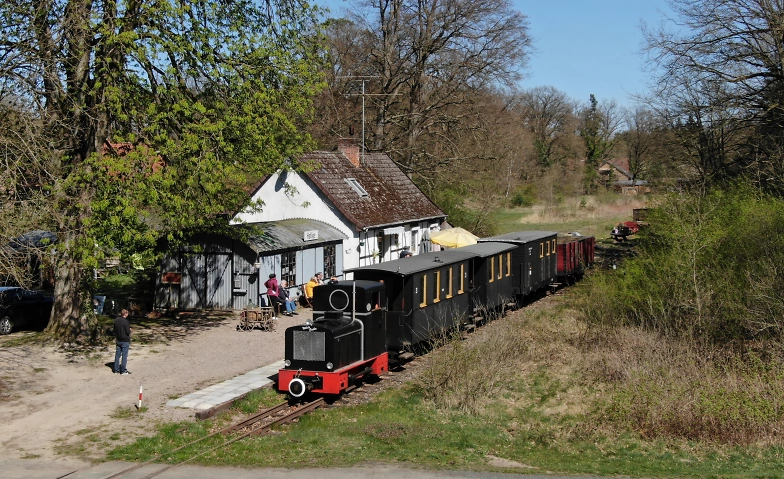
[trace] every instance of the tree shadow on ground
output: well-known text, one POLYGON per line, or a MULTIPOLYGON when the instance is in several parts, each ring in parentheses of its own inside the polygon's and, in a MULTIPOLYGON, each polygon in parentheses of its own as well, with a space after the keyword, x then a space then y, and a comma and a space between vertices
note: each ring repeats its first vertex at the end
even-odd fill
MULTIPOLYGON (((193 335, 239 321, 239 313, 232 311, 196 311, 192 312, 182 312, 158 316, 154 315, 143 316, 137 315, 129 317, 132 330, 132 341, 142 344, 166 343, 186 340, 193 335)), ((113 326, 109 332, 113 337, 113 326)))

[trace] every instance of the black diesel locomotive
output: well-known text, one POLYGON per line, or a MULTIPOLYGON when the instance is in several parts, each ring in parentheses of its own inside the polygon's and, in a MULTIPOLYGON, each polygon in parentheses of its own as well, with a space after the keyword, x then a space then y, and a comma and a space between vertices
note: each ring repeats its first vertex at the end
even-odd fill
POLYGON ((574 241, 584 245, 579 248, 558 248, 557 234, 553 232, 520 232, 482 239, 475 245, 424 254, 347 270, 354 280, 314 288, 312 321, 286 329, 285 337, 285 367, 279 371, 278 389, 299 398, 309 391, 320 394, 338 394, 365 375, 383 375, 391 364, 403 360, 412 349, 440 334, 473 322, 476 318, 493 316, 509 305, 521 305, 525 299, 562 279, 564 275, 581 274, 593 260, 594 237, 580 237, 574 241), (576 257, 558 261, 558 253, 562 252, 576 257), (566 265, 571 269, 563 270, 558 265, 566 265))

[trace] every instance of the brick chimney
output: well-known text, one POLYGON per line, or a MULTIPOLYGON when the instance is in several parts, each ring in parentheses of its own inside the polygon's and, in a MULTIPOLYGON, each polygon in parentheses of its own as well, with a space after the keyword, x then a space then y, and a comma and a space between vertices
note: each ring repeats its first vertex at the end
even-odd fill
POLYGON ((338 142, 338 149, 356 168, 360 167, 360 149, 358 144, 357 146, 356 140, 352 138, 341 138, 338 142))

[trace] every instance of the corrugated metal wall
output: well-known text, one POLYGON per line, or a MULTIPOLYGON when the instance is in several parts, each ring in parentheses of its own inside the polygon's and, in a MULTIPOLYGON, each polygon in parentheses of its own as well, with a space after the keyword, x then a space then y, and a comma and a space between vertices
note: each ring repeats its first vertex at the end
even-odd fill
MULTIPOLYGON (((203 242, 203 250, 198 252, 187 251, 165 256, 160 265, 155 295, 156 308, 199 309, 216 309, 227 310, 244 308, 251 302, 255 304, 266 304, 266 289, 263 284, 273 272, 280 278, 281 253, 274 253, 258 257, 258 270, 254 266, 256 254, 248 245, 225 238, 216 237, 214 242, 203 242), (181 284, 163 284, 160 276, 165 272, 177 272, 182 275, 181 284)), ((289 285, 291 296, 296 298, 299 285, 304 285, 315 273, 324 271, 324 255, 323 244, 296 252, 297 285, 289 285)), ((336 274, 343 275, 344 256, 343 243, 336 243, 336 274)))

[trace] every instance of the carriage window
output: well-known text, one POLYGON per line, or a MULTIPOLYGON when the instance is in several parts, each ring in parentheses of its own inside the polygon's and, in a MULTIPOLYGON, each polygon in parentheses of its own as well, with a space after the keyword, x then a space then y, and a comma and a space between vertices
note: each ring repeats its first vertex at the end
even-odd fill
POLYGON ((544 256, 544 244, 542 243, 540 243, 540 258, 543 258, 544 256))
POLYGON ((494 282, 495 270, 495 257, 491 257, 490 260, 489 277, 489 281, 487 281, 491 283, 494 282))
POLYGON ((550 249, 550 242, 548 241, 546 241, 546 255, 549 256, 551 254, 550 249))
POLYGON ((420 307, 424 307, 427 306, 427 296, 426 292, 427 288, 427 279, 426 281, 427 275, 423 273, 420 277, 420 291, 421 297, 420 307))
POLYGON ((506 275, 508 278, 511 274, 511 253, 507 251, 506 273, 506 275))
POLYGON ((498 257, 498 274, 497 279, 502 279, 503 275, 503 267, 502 269, 503 260, 502 262, 503 257, 504 256, 500 255, 498 257))
POLYGON ((433 296, 433 302, 436 303, 440 301, 440 290, 441 286, 440 281, 441 271, 435 271, 433 277, 434 275, 433 296))
POLYGON ((447 284, 447 290, 446 297, 447 299, 452 297, 453 296, 452 291, 453 293, 453 268, 451 267, 446 271, 448 271, 447 284))
POLYGON ((289 285, 296 285, 296 251, 291 251, 282 253, 281 258, 281 275, 280 280, 286 280, 289 285))
POLYGON ((552 239, 552 250, 554 254, 556 251, 556 239, 552 239))
POLYGON ((465 276, 464 271, 464 264, 460 264, 460 274, 459 285, 458 294, 463 294, 464 292, 464 280, 465 276))

